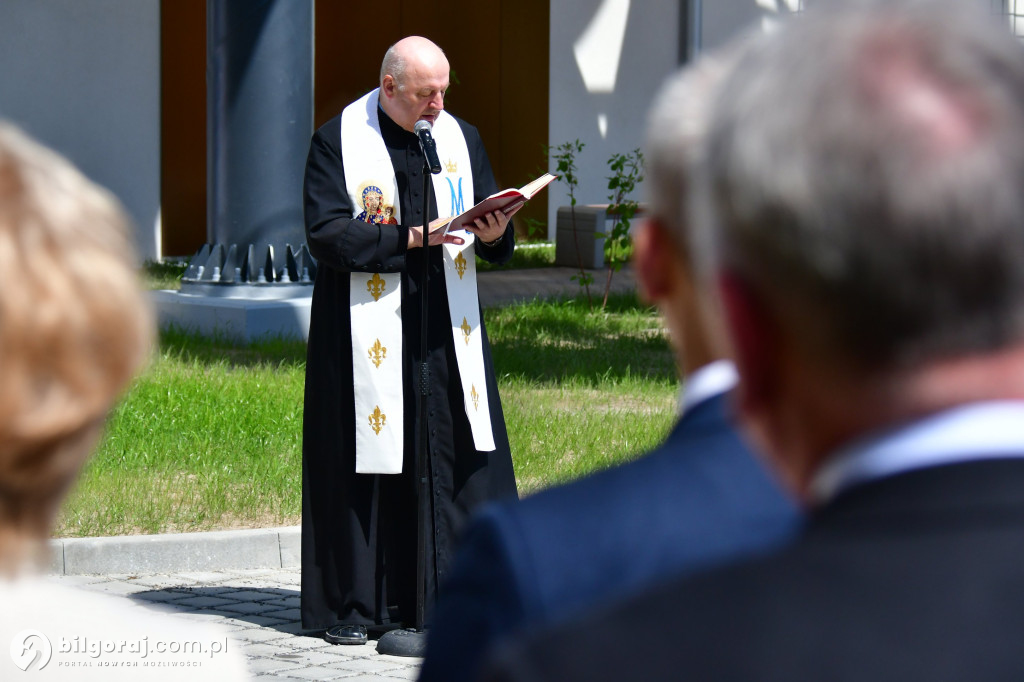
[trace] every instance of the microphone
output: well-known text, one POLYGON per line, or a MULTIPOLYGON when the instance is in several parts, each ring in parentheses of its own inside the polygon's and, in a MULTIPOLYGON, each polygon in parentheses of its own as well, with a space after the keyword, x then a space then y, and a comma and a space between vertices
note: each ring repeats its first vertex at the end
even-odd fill
POLYGON ((418 120, 414 126, 414 130, 419 138, 421 148, 426 159, 427 164, 431 173, 436 174, 441 173, 441 165, 437 154, 436 143, 431 134, 432 126, 430 122, 425 120, 418 120))

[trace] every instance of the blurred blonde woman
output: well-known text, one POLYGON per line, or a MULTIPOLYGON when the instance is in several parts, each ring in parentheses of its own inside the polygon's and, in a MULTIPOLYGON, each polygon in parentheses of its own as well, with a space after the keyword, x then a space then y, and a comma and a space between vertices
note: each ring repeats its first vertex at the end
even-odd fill
MULTIPOLYGON (((227 651, 201 658, 202 665, 190 673, 222 679, 245 679, 244 662, 219 630, 194 625, 121 598, 68 589, 37 575, 47 558, 47 542, 62 501, 100 437, 107 412, 146 360, 154 337, 153 314, 138 280, 137 261, 125 215, 112 195, 86 178, 67 161, 9 124, 0 123, 0 604, 0 653, 10 645, 11 657, 0 655, 0 678, 7 679, 21 671, 75 667, 74 679, 138 679, 140 666, 170 660, 148 649, 165 640, 165 649, 182 647, 171 642, 187 638, 227 651)), ((147 668, 145 678, 180 678, 182 671, 173 666, 147 668)))

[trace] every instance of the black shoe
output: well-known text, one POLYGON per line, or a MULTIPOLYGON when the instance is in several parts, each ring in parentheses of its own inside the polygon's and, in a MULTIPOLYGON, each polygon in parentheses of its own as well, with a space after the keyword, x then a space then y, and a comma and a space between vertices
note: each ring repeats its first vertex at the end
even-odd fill
POLYGON ((357 645, 362 645, 367 643, 367 630, 365 626, 361 625, 337 625, 327 629, 324 635, 324 640, 332 644, 357 645))

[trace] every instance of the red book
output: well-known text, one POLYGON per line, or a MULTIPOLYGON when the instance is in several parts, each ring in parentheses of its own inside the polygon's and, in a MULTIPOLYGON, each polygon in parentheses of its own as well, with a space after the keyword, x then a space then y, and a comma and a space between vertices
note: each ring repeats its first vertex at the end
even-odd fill
POLYGON ((518 189, 507 189, 497 192, 451 220, 431 230, 431 234, 435 234, 439 229, 447 232, 463 229, 466 224, 472 224, 477 218, 481 218, 492 212, 501 211, 509 217, 558 176, 547 173, 518 189))

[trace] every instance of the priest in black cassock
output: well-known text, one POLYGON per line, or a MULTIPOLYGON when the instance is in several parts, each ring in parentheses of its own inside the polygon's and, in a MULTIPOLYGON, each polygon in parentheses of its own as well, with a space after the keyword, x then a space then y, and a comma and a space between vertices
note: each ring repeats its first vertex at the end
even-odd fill
POLYGON ((408 37, 391 46, 383 61, 379 88, 354 102, 313 134, 305 172, 304 201, 307 243, 318 263, 309 330, 304 416, 301 616, 304 629, 325 629, 325 640, 341 644, 365 644, 367 626, 414 622, 417 594, 417 488, 414 475, 419 438, 418 375, 423 330, 420 323, 423 258, 429 258, 428 400, 430 517, 426 542, 426 594, 433 595, 448 566, 456 536, 471 510, 489 500, 517 496, 509 444, 476 289, 474 253, 491 262, 505 263, 514 251, 514 231, 508 217, 497 211, 463 231, 431 233, 428 250, 421 247, 423 225, 439 217, 454 216, 496 191, 496 182, 477 128, 443 111, 443 98, 449 83, 449 63, 438 46, 423 37, 408 37), (430 123, 443 169, 431 177, 434 197, 428 217, 423 215, 424 158, 414 127, 421 119, 430 123))

